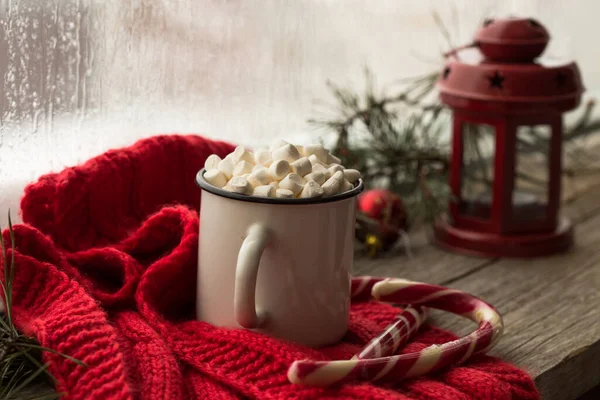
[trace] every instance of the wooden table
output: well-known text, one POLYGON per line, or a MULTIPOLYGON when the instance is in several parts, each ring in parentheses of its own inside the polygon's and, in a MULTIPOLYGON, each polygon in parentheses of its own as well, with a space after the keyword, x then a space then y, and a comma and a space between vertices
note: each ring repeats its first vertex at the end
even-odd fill
MULTIPOLYGON (((373 260, 361 258, 355 261, 355 274, 397 277, 443 285, 472 293, 496 306, 503 316, 505 325, 505 334, 491 354, 513 363, 529 372, 534 378, 543 399, 574 399, 600 384, 600 185, 589 188, 575 196, 563 208, 563 215, 569 216, 575 223, 576 245, 569 253, 552 257, 529 260, 473 258, 446 252, 431 245, 424 233, 412 238, 411 259, 400 249, 373 260)), ((459 318, 440 313, 433 313, 431 323, 460 334, 468 333, 473 327, 459 318)))

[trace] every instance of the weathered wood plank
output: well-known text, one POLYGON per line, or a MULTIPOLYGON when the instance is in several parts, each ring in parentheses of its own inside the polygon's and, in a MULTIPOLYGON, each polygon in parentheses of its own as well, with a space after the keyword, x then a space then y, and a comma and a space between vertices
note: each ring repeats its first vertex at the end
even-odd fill
MULTIPOLYGON (((504 316, 506 327, 505 335, 493 353, 531 372, 544 399, 574 399, 600 383, 600 267, 600 186, 588 185, 585 193, 572 196, 562 212, 576 223, 576 246, 568 253, 553 257, 530 260, 489 260, 465 257, 444 252, 428 244, 424 234, 413 246, 414 255, 412 259, 398 253, 374 260, 358 260, 356 273, 399 277, 447 285, 476 294, 495 305, 504 316)), ((462 319, 436 312, 432 316, 433 323, 462 335, 472 330, 474 325, 462 319)))
MULTIPOLYGON (((495 305, 503 315, 506 326, 505 335, 493 353, 527 370, 533 375, 544 399, 573 399, 600 383, 600 307, 600 216, 596 216, 578 226, 579 239, 576 248, 568 254, 551 258, 531 260, 502 260, 455 283, 451 286, 478 295, 495 305)), ((451 329, 454 322, 441 324, 451 329)), ((443 319, 436 319, 435 323, 442 323, 443 319)))
POLYGON ((584 193, 580 193, 578 197, 572 199, 562 208, 564 209, 562 214, 570 218, 576 224, 584 221, 588 218, 600 213, 600 185, 597 184, 593 186, 588 186, 588 190, 584 193))
MULTIPOLYGON (((505 334, 493 353, 525 369, 532 374, 544 399, 574 399, 600 383, 600 274, 600 201, 600 188, 596 188, 566 207, 565 213, 580 223, 576 227, 577 242, 574 249, 566 254, 553 257, 530 260, 500 260, 455 282, 450 286, 476 294, 495 305, 503 315, 506 327, 505 334)), ((433 317, 433 323, 463 334, 471 328, 458 319, 435 313, 433 317)))
POLYGON ((411 256, 406 255, 405 251, 401 248, 394 250, 375 259, 359 258, 354 262, 354 275, 361 275, 388 276, 401 277, 412 280, 440 284, 446 284, 485 267, 490 263, 490 259, 466 257, 444 251, 431 245, 424 230, 411 236, 411 256))
MULTIPOLYGON (((468 257, 444 251, 432 245, 424 230, 410 236, 412 257, 408 257, 401 245, 396 249, 375 259, 370 259, 363 256, 358 256, 354 263, 354 275, 369 275, 402 277, 408 279, 438 284, 449 284, 493 264, 495 260, 491 259, 468 257)), ((595 201, 596 197, 600 199, 600 186, 586 181, 578 180, 577 192, 572 185, 569 191, 567 204, 565 204, 563 214, 576 222, 580 221, 600 211, 600 201, 595 201)))

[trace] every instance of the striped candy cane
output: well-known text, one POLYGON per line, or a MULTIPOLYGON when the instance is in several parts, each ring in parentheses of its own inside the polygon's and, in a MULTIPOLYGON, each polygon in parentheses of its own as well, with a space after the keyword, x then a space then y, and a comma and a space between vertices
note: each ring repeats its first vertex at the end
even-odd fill
POLYGON ((361 301, 368 300, 372 298, 372 292, 374 285, 387 279, 387 278, 376 277, 368 276, 362 276, 358 277, 352 278, 351 283, 351 299, 354 301, 361 301))
MULTIPOLYGON (((423 307, 417 307, 407 306, 398 316, 396 321, 388 326, 383 332, 368 343, 353 358, 365 359, 382 357, 394 355, 400 347, 404 345, 418 330, 427 317, 427 309, 423 307)), ((351 291, 353 300, 366 299, 370 298, 373 286, 386 278, 363 276, 352 279, 351 291)))
POLYGON ((374 381, 381 380, 396 380, 422 375, 452 364, 460 364, 473 355, 487 351, 496 343, 503 331, 502 319, 495 309, 483 301, 469 294, 435 285, 431 285, 400 279, 382 279, 366 277, 365 286, 371 286, 373 297, 382 301, 425 306, 451 312, 475 321, 480 326, 474 332, 462 338, 440 345, 432 345, 418 352, 368 359, 357 358, 349 360, 323 361, 302 360, 293 362, 288 371, 288 378, 291 383, 312 386, 324 386, 358 379, 374 381))
POLYGON ((427 317, 427 310, 423 307, 407 307, 400 313, 395 322, 391 324, 379 335, 370 341, 354 358, 361 359, 370 359, 394 355, 418 330, 427 317))

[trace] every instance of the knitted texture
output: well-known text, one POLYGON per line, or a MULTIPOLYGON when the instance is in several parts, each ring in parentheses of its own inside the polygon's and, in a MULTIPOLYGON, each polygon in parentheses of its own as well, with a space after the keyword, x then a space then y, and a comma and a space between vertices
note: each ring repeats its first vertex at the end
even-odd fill
MULTIPOLYGON (((71 399, 352 399, 537 399, 538 395, 531 378, 519 369, 493 357, 479 356, 464 364, 426 377, 390 384, 353 383, 329 388, 308 388, 291 385, 286 378, 287 369, 294 360, 309 358, 320 360, 349 358, 394 319, 399 310, 388 304, 366 301, 352 304, 349 331, 341 343, 318 351, 246 330, 218 328, 194 319, 195 288, 197 263, 199 191, 194 182, 195 175, 209 154, 225 155, 234 149, 231 145, 194 136, 169 135, 143 140, 128 148, 110 151, 79 166, 44 176, 27 188, 21 204, 24 224, 15 226, 16 266, 14 293, 14 316, 16 326, 44 345, 81 359, 88 366, 82 367, 56 355, 45 353, 44 358, 57 380, 57 389, 71 399)), ((454 334, 426 325, 402 352, 408 352, 455 339, 454 334)))

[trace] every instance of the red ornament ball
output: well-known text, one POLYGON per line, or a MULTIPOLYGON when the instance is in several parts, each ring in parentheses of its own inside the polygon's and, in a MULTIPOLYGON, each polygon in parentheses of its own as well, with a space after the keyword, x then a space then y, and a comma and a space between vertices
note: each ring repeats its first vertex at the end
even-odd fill
POLYGON ((397 241, 400 236, 400 231, 406 229, 406 225, 407 219, 404 204, 399 196, 388 190, 380 189, 367 190, 359 196, 357 203, 358 211, 363 216, 359 216, 359 222, 363 219, 362 229, 357 232, 358 238, 369 245, 369 243, 380 247, 384 250, 390 247, 397 241))
POLYGON ((404 229, 406 224, 406 217, 404 205, 400 197, 391 191, 382 189, 372 189, 361 194, 358 199, 358 209, 367 216, 393 228, 400 229, 404 229))

